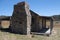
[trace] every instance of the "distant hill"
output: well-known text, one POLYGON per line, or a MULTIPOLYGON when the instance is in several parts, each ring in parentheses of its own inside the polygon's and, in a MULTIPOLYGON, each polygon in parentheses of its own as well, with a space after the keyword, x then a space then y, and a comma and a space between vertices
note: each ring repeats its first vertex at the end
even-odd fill
POLYGON ((60 15, 53 15, 52 17, 54 21, 60 21, 60 15))
MULTIPOLYGON (((50 16, 52 17, 54 21, 60 21, 60 15, 52 15, 54 16, 50 16)), ((5 19, 9 20, 11 16, 0 16, 0 19, 5 19)))
POLYGON ((4 19, 9 20, 11 16, 0 16, 0 20, 6 20, 4 19))

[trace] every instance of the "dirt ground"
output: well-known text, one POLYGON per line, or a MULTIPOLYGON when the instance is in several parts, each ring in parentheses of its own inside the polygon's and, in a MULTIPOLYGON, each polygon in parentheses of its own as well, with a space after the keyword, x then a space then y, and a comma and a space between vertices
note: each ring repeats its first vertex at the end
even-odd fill
MULTIPOLYGON (((30 37, 27 37, 27 35, 15 34, 14 33, 11 33, 7 31, 2 31, 2 30, 0 30, 0 40, 60 40, 60 23, 59 26, 54 25, 54 28, 53 27, 52 34, 49 37, 45 35, 34 35, 34 37, 31 37, 31 38, 30 37)), ((10 25, 8 23, 10 22, 8 22, 7 23, 6 22, 4 23, 4 22, 2 22, 3 23, 2 26, 5 26, 5 27, 2 28, 6 28, 6 26, 10 25), (4 24, 4 25, 3 25, 4 24), (8 24, 8 25, 7 25, 8 24)))

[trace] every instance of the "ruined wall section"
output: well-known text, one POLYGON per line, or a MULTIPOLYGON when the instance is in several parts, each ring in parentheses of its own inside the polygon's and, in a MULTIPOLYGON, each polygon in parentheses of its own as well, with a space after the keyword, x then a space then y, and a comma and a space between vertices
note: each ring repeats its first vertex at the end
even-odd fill
POLYGON ((17 33, 28 34, 29 33, 30 35, 30 30, 31 20, 31 16, 29 10, 28 4, 24 2, 23 2, 16 4, 14 7, 13 16, 12 14, 11 21, 11 28, 10 26, 11 31, 17 33))
POLYGON ((31 31, 34 32, 39 32, 41 28, 41 24, 38 22, 40 22, 40 18, 37 14, 30 10, 32 16, 32 20, 31 23, 32 21, 31 27, 31 31))

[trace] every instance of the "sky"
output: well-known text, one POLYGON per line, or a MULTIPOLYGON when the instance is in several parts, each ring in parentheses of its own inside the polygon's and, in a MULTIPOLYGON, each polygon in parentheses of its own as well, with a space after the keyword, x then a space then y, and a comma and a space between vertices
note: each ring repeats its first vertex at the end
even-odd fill
POLYGON ((24 1, 28 3, 29 5, 29 9, 33 10, 34 12, 42 16, 49 16, 56 15, 60 15, 60 0, 0 0, 0 16, 4 15, 7 16, 12 16, 14 7, 14 5, 20 2, 24 1))

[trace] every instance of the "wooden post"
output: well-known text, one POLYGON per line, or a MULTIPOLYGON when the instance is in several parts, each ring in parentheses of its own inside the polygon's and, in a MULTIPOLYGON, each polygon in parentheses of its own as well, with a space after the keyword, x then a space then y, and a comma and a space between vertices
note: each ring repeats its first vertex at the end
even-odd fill
POLYGON ((0 22, 0 30, 2 28, 1 25, 1 19, 0 22))
POLYGON ((45 28, 46 26, 46 18, 45 20, 45 28))
POLYGON ((46 28, 46 19, 44 17, 42 20, 42 28, 46 28))
POLYGON ((43 27, 43 17, 42 19, 42 29, 43 27))
POLYGON ((52 33, 53 25, 53 21, 54 20, 50 19, 50 35, 52 33))
POLYGON ((1 28, 1 20, 0 22, 0 30, 1 28))
POLYGON ((46 18, 45 20, 45 29, 46 27, 46 18))

